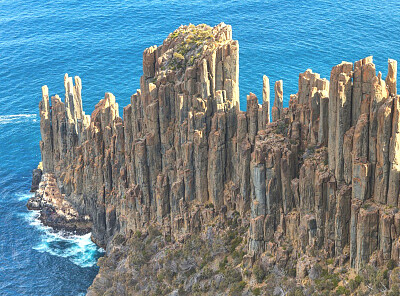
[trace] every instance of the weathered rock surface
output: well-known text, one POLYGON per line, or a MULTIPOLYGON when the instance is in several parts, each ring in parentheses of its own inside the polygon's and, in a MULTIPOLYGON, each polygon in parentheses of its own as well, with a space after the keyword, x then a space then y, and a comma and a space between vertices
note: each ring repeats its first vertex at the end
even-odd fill
MULTIPOLYGON (((53 95, 50 105, 47 86, 42 87, 43 96, 40 106, 42 145, 43 176, 54 176, 61 194, 82 215, 89 215, 93 221, 93 240, 104 247, 117 235, 128 237, 139 231, 145 232, 150 227, 157 227, 164 238, 168 237, 172 244, 184 246, 187 237, 205 231, 211 224, 223 230, 234 215, 236 228, 245 227, 246 250, 240 263, 242 273, 261 263, 265 271, 274 268, 288 272, 297 270, 299 278, 309 276, 313 282, 320 275, 316 264, 322 260, 334 260, 334 266, 347 266, 359 271, 368 263, 381 266, 391 261, 399 263, 400 229, 399 219, 400 151, 399 97, 396 92, 397 61, 389 60, 389 69, 386 81, 376 70, 371 57, 352 63, 343 62, 332 68, 330 82, 309 69, 299 75, 299 93, 290 96, 289 106, 283 109, 283 81, 275 82, 275 104, 270 111, 270 80, 264 75, 262 103, 252 92, 247 97, 247 111, 239 111, 238 63, 239 49, 238 42, 232 39, 231 27, 221 24, 213 28, 203 25, 181 27, 169 35, 161 46, 147 48, 143 54, 143 75, 140 80, 140 88, 131 98, 131 104, 123 108, 123 119, 119 115, 119 106, 110 92, 99 102, 90 117, 82 111, 81 79, 64 76, 65 100, 53 95)), ((118 295, 113 279, 97 279, 93 289, 108 290, 118 295)), ((180 269, 187 270, 193 264, 186 262, 180 269)), ((118 266, 124 272, 122 261, 118 266)))
POLYGON ((32 171, 32 177, 31 192, 35 192, 39 189, 39 185, 41 181, 42 174, 42 170, 41 168, 37 168, 32 171))
POLYGON ((92 223, 91 218, 87 215, 80 215, 69 202, 65 200, 59 190, 56 180, 52 174, 41 175, 42 179, 35 193, 35 196, 30 198, 27 203, 27 208, 30 210, 39 210, 40 212, 39 219, 44 225, 49 226, 57 230, 61 230, 77 234, 85 234, 91 232, 92 228, 92 223))

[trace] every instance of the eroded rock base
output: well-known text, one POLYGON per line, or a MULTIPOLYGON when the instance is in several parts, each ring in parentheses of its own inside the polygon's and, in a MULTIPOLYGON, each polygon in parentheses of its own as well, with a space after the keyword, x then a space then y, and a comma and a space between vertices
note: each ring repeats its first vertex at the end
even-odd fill
POLYGON ((49 226, 57 230, 61 230, 78 234, 86 234, 91 232, 92 228, 92 223, 91 218, 87 215, 80 215, 71 204, 66 200, 64 195, 60 191, 55 178, 53 174, 45 174, 41 176, 41 181, 35 193, 35 196, 30 198, 27 203, 27 208, 30 210, 39 210, 40 214, 39 219, 44 225, 49 226))

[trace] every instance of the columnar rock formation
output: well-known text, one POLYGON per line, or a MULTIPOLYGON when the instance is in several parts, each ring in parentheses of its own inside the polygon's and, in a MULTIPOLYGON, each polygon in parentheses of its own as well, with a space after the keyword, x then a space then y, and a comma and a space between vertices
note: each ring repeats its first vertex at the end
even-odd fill
POLYGON ((275 82, 274 90, 275 94, 274 104, 272 110, 272 117, 273 121, 276 121, 280 119, 282 113, 283 105, 283 81, 281 80, 275 82))
POLYGON ((170 35, 160 47, 150 47, 143 52, 143 75, 140 80, 140 89, 131 98, 131 104, 123 108, 123 120, 119 115, 119 108, 113 95, 108 92, 98 104, 90 117, 82 112, 81 79, 64 76, 65 102, 57 96, 52 97, 50 106, 47 87, 42 88, 43 98, 40 104, 43 170, 45 174, 54 174, 63 194, 81 213, 90 215, 93 220, 93 239, 103 246, 115 233, 128 234, 155 224, 175 240, 201 229, 216 219, 223 223, 227 213, 238 212, 244 225, 249 224, 247 259, 252 262, 268 253, 275 254, 276 264, 285 263, 284 257, 297 257, 311 249, 323 251, 327 257, 349 259, 352 267, 359 268, 372 259, 381 262, 400 259, 400 226, 399 199, 400 171, 400 98, 396 93, 397 62, 389 59, 388 75, 384 81, 381 72, 377 74, 371 56, 353 64, 344 62, 332 68, 330 82, 309 70, 299 74, 299 93, 290 96, 289 107, 283 108, 283 82, 275 82, 275 98, 270 120, 270 80, 264 75, 262 105, 254 94, 247 95, 247 111, 239 110, 239 43, 232 39, 231 27, 221 24, 213 28, 206 26, 183 26, 170 35))

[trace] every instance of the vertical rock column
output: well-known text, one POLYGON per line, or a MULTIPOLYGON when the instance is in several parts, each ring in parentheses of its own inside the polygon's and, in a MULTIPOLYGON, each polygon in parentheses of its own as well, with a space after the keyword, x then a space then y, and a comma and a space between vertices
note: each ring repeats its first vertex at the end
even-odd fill
POLYGON ((60 167, 66 165, 69 161, 67 154, 67 135, 68 137, 67 128, 67 123, 65 105, 61 100, 61 98, 57 95, 51 97, 51 103, 52 107, 51 116, 51 121, 53 144, 53 153, 54 171, 57 176, 60 172, 60 167))
POLYGON ((255 138, 257 134, 258 128, 258 100, 256 96, 252 93, 250 93, 247 97, 247 111, 246 113, 248 121, 248 135, 250 143, 254 146, 255 142, 255 138))
MULTIPOLYGON (((384 104, 388 97, 385 81, 381 79, 381 75, 380 71, 378 75, 372 79, 371 90, 371 98, 369 120, 370 120, 369 133, 369 161, 371 164, 371 187, 370 191, 376 202, 382 203, 386 203, 385 197, 378 193, 375 195, 374 187, 375 181, 375 176, 377 160, 377 148, 378 126, 378 111, 380 107, 384 104)), ((385 140, 389 141, 390 131, 388 135, 378 135, 381 137, 380 140, 386 139, 385 140)), ((381 157, 380 161, 382 166, 385 160, 381 158, 388 153, 388 151, 384 151, 381 157)), ((386 117, 392 116, 391 114, 387 114, 386 117)), ((381 126, 383 126, 385 122, 381 122, 381 126)), ((381 121, 386 121, 383 117, 381 121)), ((381 145, 385 145, 384 143, 380 143, 381 145)))
POLYGON ((275 121, 279 120, 283 110, 283 81, 281 80, 275 82, 274 90, 275 94, 274 104, 272 110, 272 120, 275 121))
POLYGON ((353 141, 352 180, 352 198, 357 199, 363 201, 370 197, 369 194, 369 178, 371 173, 370 170, 370 164, 368 161, 368 133, 369 127, 368 114, 362 114, 359 118, 356 126, 354 132, 353 141))
POLYGON ((389 175, 390 165, 389 158, 389 154, 390 140, 392 133, 392 112, 393 100, 389 99, 378 109, 377 116, 377 124, 378 122, 377 131, 376 156, 375 177, 373 190, 374 194, 374 200, 380 203, 385 204, 387 203, 387 198, 389 175))
POLYGON ((250 175, 250 166, 252 147, 249 141, 248 136, 248 123, 247 118, 245 112, 239 112, 237 116, 237 152, 238 158, 237 175, 237 183, 239 184, 239 188, 241 201, 240 212, 242 213, 250 208, 250 194, 251 190, 250 175))
POLYGON ((195 182, 196 198, 202 203, 206 203, 208 200, 208 191, 204 189, 208 187, 208 179, 204 177, 207 176, 207 166, 208 146, 207 139, 205 134, 205 130, 198 131, 197 129, 194 135, 194 158, 195 178, 195 182))
POLYGON ((226 158, 226 139, 225 135, 226 131, 226 114, 221 112, 216 114, 213 118, 211 130, 209 136, 209 145, 210 149, 208 151, 208 168, 207 172, 208 184, 208 193, 210 200, 218 210, 222 207, 223 203, 223 195, 225 179, 225 174, 223 168, 225 168, 227 159, 226 158))
POLYGON ((398 206, 398 201, 400 185, 400 96, 398 96, 394 99, 393 112, 393 118, 392 133, 390 141, 389 156, 390 168, 389 175, 387 200, 387 204, 393 206, 398 206))
POLYGON ((372 56, 354 62, 353 79, 352 102, 352 126, 356 125, 359 117, 362 113, 369 112, 369 103, 367 103, 367 106, 364 106, 366 102, 369 102, 369 82, 372 77, 375 76, 374 68, 372 68, 372 56))
MULTIPOLYGON (((265 248, 264 235, 264 219, 266 214, 268 215, 266 201, 266 193, 267 189, 266 178, 266 170, 264 161, 264 156, 261 149, 257 147, 254 153, 254 159, 251 170, 252 176, 253 190, 252 195, 250 219, 250 230, 249 250, 250 254, 259 255, 263 252, 265 248)), ((272 227, 273 230, 273 225, 269 225, 266 227, 272 227)))
POLYGON ((398 200, 400 184, 400 115, 400 99, 397 95, 397 61, 389 59, 388 64, 388 74, 386 78, 386 82, 388 89, 389 94, 393 99, 393 110, 392 115, 393 119, 391 128, 392 128, 389 151, 389 158, 390 166, 387 197, 387 204, 394 206, 398 206, 398 200))
POLYGON ((329 130, 329 97, 327 96, 321 96, 320 99, 320 110, 319 114, 320 114, 319 122, 318 141, 318 145, 325 146, 329 145, 328 144, 329 130))
POLYGON ((43 169, 44 173, 53 172, 54 168, 53 159, 53 148, 51 118, 49 102, 48 87, 43 85, 42 90, 42 99, 39 104, 40 120, 40 125, 41 139, 40 144, 42 159, 43 169))
POLYGON ((392 59, 389 59, 388 62, 388 74, 385 80, 388 89, 389 95, 394 96, 398 95, 397 94, 397 61, 392 59))
POLYGON ((262 95, 263 93, 262 110, 262 127, 261 125, 260 129, 265 129, 266 123, 267 125, 270 121, 270 86, 269 79, 268 77, 264 75, 263 78, 263 90, 262 95))
POLYGON ((355 268, 358 269, 362 268, 364 264, 369 262, 369 259, 372 253, 377 250, 378 246, 378 233, 379 217, 379 213, 378 209, 374 207, 368 208, 360 208, 357 219, 357 233, 356 238, 357 242, 355 262, 355 268))
POLYGON ((336 149, 335 161, 336 163, 335 176, 337 181, 342 181, 344 178, 344 156, 343 151, 344 135, 351 125, 351 73, 347 72, 348 73, 342 73, 339 77, 338 87, 337 106, 336 136, 336 141, 335 145, 336 149))
POLYGON ((343 145, 344 135, 351 125, 351 88, 352 64, 344 62, 332 68, 329 92, 329 139, 328 144, 329 168, 331 171, 335 171, 335 176, 338 181, 343 180, 343 169, 344 164, 343 151, 343 145))
POLYGON ((339 190, 337 194, 336 212, 335 221, 335 255, 339 256, 343 254, 343 249, 349 242, 349 230, 351 214, 351 186, 343 185, 339 190))
MULTIPOLYGON (((342 62, 342 63, 332 68, 330 81, 329 96, 329 135, 328 144, 329 168, 332 172, 336 170, 336 156, 337 150, 341 150, 343 147, 337 147, 337 140, 340 140, 344 133, 344 126, 341 127, 342 135, 335 135, 340 131, 337 131, 338 125, 342 124, 338 121, 338 116, 344 117, 342 116, 344 115, 339 113, 339 109, 343 110, 348 103, 346 95, 347 93, 349 80, 348 77, 350 77, 352 69, 352 64, 350 63, 342 62), (339 85, 340 80, 343 82, 339 85)), ((339 169, 340 167, 340 160, 339 162, 339 169)), ((340 154, 342 152, 337 152, 340 154)))

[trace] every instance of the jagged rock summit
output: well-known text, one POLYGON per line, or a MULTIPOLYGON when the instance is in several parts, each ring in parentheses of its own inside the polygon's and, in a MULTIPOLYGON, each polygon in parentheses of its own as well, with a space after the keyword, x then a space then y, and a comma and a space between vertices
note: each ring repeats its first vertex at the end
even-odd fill
MULTIPOLYGON (((151 255, 159 256, 164 248, 185 246, 196 235, 211 243, 226 232, 235 231, 243 237, 235 246, 212 253, 210 263, 229 251, 241 253, 239 262, 227 260, 240 274, 242 293, 254 289, 254 265, 266 273, 275 268, 301 279, 308 276, 314 282, 316 266, 325 260, 334 260, 331 271, 344 267, 359 271, 368 264, 383 266, 389 262, 398 263, 400 258, 400 217, 399 208, 400 164, 400 98, 397 94, 397 61, 389 60, 388 76, 383 80, 381 73, 377 74, 371 57, 352 63, 344 62, 332 68, 330 82, 308 69, 299 75, 299 93, 290 96, 289 106, 283 109, 283 81, 277 81, 274 86, 275 100, 270 111, 270 84, 267 76, 262 79, 263 95, 262 102, 251 92, 247 97, 247 112, 239 109, 239 45, 232 37, 231 27, 222 23, 212 28, 206 25, 182 26, 168 36, 161 46, 147 48, 143 54, 143 74, 140 80, 140 88, 131 98, 131 104, 123 108, 123 119, 113 95, 108 92, 89 117, 82 111, 81 82, 80 77, 64 77, 65 101, 56 96, 52 97, 50 106, 47 86, 42 87, 43 98, 40 104, 43 173, 42 180, 54 178, 63 197, 82 215, 88 215, 93 221, 92 238, 98 245, 107 246, 107 256, 88 294, 95 295, 107 292, 118 295, 155 292, 157 288, 151 275, 147 285, 141 282, 139 274, 145 271, 127 263, 136 258, 127 245, 145 233, 153 239, 154 235, 149 229, 158 229, 163 244, 151 255), (133 284, 121 279, 120 274, 127 274, 135 279, 133 284), (113 268, 104 263, 114 259, 113 268), (115 260, 116 253, 125 259, 115 260)), ((161 281, 173 293, 193 293, 193 274, 179 276, 185 284, 178 290, 179 283, 161 281)), ((215 278, 219 269, 212 264, 200 263, 194 259, 180 268, 183 275, 186 267, 203 273, 205 266, 212 269, 215 278)), ((208 287, 204 293, 227 295, 230 291, 198 277, 195 282, 208 287)), ((154 257, 143 260, 151 265, 154 257)), ((163 270, 167 263, 155 270, 163 270)))

